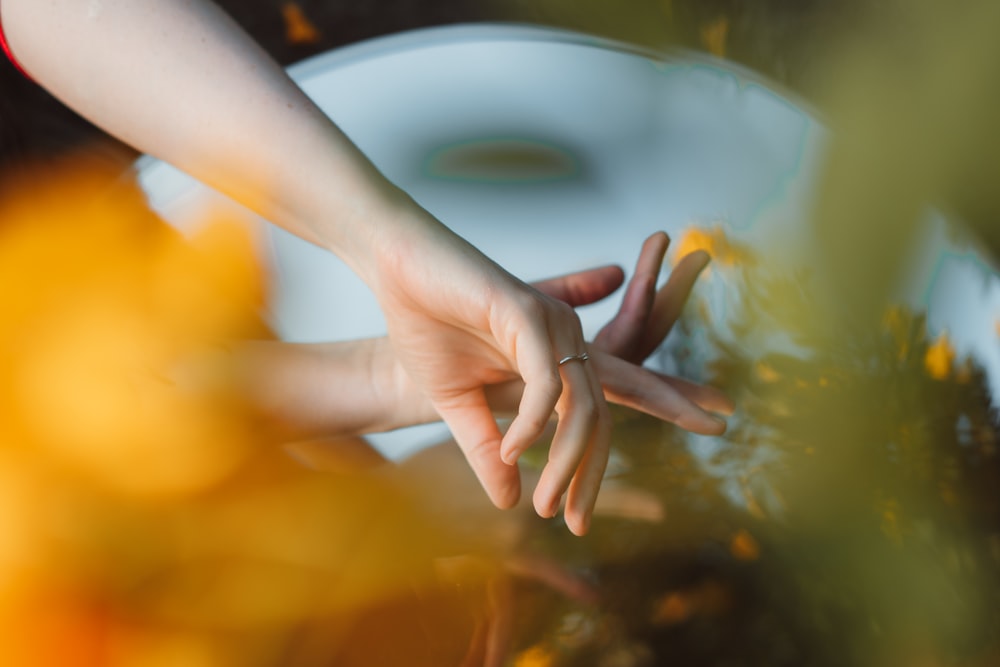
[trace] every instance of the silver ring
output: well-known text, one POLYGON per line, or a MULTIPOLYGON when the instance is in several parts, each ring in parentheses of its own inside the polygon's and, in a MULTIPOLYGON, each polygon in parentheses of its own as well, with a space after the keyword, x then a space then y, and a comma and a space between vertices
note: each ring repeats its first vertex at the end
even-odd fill
POLYGON ((577 361, 584 362, 589 359, 589 355, 586 351, 582 353, 577 355, 570 355, 565 357, 558 361, 558 365, 561 366, 572 361, 577 361))

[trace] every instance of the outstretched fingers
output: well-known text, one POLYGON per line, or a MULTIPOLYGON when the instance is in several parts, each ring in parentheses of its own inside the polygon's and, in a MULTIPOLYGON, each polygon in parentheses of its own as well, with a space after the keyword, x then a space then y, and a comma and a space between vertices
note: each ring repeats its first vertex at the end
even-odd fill
POLYGON ((589 353, 573 306, 590 303, 610 293, 622 282, 621 270, 616 267, 604 267, 539 283, 536 291, 519 300, 513 313, 493 319, 493 329, 498 341, 506 340, 506 355, 523 384, 516 415, 504 435, 500 433, 482 387, 436 403, 435 407, 448 425, 494 504, 501 508, 513 506, 520 494, 520 479, 516 463, 521 454, 542 436, 555 413, 559 418, 546 462, 532 496, 536 512, 545 518, 556 515, 565 497, 565 520, 570 530, 577 535, 587 533, 609 456, 611 423, 607 400, 640 410, 696 433, 715 435, 725 432, 726 422, 710 413, 732 414, 732 402, 720 391, 649 371, 639 365, 660 344, 678 317, 697 278, 710 259, 705 252, 691 253, 676 266, 665 286, 657 292, 656 284, 670 240, 662 231, 647 238, 617 317, 602 330, 589 353))
POLYGON ((608 400, 619 405, 632 408, 666 421, 673 423, 686 430, 703 435, 720 435, 726 431, 726 421, 708 412, 709 406, 719 407, 723 414, 732 413, 732 403, 720 393, 707 387, 695 392, 693 383, 674 383, 673 379, 595 350, 591 355, 602 379, 603 389, 608 400), (708 403, 703 407, 691 399, 695 396, 708 403))
POLYGON ((532 286, 544 294, 575 307, 592 304, 608 296, 620 287, 624 280, 624 273, 620 267, 612 265, 608 265, 564 275, 532 283, 532 286))
POLYGON ((670 240, 663 231, 649 236, 644 243, 632 278, 629 282, 619 312, 597 335, 593 344, 604 351, 637 364, 642 363, 666 338, 682 311, 697 279, 710 261, 710 256, 703 251, 696 251, 685 256, 673 270, 667 282, 657 291, 656 285, 670 240))
POLYGON ((615 317, 602 328, 595 338, 594 344, 604 351, 624 359, 638 363, 642 361, 638 354, 640 344, 644 337, 648 321, 652 313, 656 290, 656 285, 663 259, 670 241, 665 232, 659 232, 647 238, 642 247, 633 276, 629 282, 619 310, 615 317))
POLYGON ((639 361, 644 360, 660 345, 672 329, 680 315, 700 274, 708 265, 711 258, 704 250, 697 250, 683 257, 672 271, 667 281, 655 295, 648 323, 643 332, 642 340, 636 351, 639 361))
POLYGON ((727 416, 732 415, 735 411, 735 404, 725 392, 710 386, 698 384, 690 381, 654 371, 653 374, 670 386, 683 396, 704 410, 727 416))

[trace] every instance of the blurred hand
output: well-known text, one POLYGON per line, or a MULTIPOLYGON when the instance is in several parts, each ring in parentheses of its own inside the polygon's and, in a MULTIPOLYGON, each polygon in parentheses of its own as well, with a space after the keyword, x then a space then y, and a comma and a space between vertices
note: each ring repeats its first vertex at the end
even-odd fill
MULTIPOLYGON (((551 589, 582 605, 592 605, 598 601, 598 592, 593 585, 554 559, 529 547, 528 534, 538 521, 525 501, 513 510, 503 511, 492 506, 479 490, 477 481, 456 448, 448 442, 421 451, 389 471, 395 483, 406 487, 436 525, 448 526, 454 538, 450 552, 436 559, 435 566, 442 588, 460 593, 463 605, 474 620, 474 628, 462 666, 499 667, 507 663, 514 634, 516 612, 514 587, 515 579, 533 581, 551 589)), ((661 522, 665 511, 654 494, 610 482, 604 486, 594 509, 595 515, 644 522, 661 522)), ((528 471, 525 482, 530 483, 537 479, 536 471, 528 471)))

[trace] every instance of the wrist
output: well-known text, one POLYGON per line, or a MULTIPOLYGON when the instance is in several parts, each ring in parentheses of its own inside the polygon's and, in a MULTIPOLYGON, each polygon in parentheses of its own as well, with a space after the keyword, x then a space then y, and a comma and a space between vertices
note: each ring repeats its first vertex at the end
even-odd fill
POLYGON ((271 427, 279 440, 287 441, 321 437, 345 437, 385 431, 437 421, 439 417, 399 363, 388 340, 384 337, 352 341, 314 344, 293 344, 270 341, 246 341, 233 346, 231 357, 236 379, 250 405, 271 427))
POLYGON ((336 188, 329 188, 327 183, 311 186, 308 182, 295 185, 307 190, 283 197, 285 201, 295 202, 297 209, 286 213, 292 220, 287 224, 279 222, 282 226, 295 230, 297 234, 336 255, 371 288, 376 288, 379 270, 378 263, 414 230, 426 228, 429 223, 440 224, 405 193, 376 172, 370 165, 358 164, 356 169, 342 170, 336 188))
POLYGON ((440 417, 400 363, 388 338, 383 337, 373 340, 371 349, 369 387, 379 408, 377 423, 367 432, 384 432, 438 421, 440 417))

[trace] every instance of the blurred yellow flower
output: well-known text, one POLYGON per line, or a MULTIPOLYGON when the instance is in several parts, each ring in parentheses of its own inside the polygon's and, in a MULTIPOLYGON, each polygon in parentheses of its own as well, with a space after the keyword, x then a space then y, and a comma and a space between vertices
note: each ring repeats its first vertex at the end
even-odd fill
POLYGON ((7 377, 0 403, 4 405, 12 442, 47 452, 52 459, 90 480, 125 495, 149 497, 192 493, 218 480, 240 462, 253 438, 234 387, 228 386, 223 365, 209 371, 219 376, 189 392, 178 387, 178 372, 194 358, 257 326, 254 310, 262 290, 252 256, 241 254, 251 246, 244 229, 221 221, 210 227, 200 240, 210 248, 209 256, 186 242, 129 198, 101 196, 99 175, 83 172, 61 177, 58 195, 29 185, 0 209, 0 300, 6 305, 0 317, 0 359, 7 377))
POLYGON ((924 363, 927 373, 933 378, 939 380, 947 379, 951 374, 955 357, 955 351, 949 340, 947 332, 942 332, 932 344, 927 349, 924 359, 924 363))
POLYGON ((770 384, 777 382, 780 378, 780 376, 774 367, 762 361, 758 361, 755 365, 755 372, 762 382, 770 384))
POLYGON ((722 225, 716 225, 710 228, 691 227, 681 235, 680 239, 674 242, 674 262, 678 261, 687 255, 697 250, 705 250, 712 258, 712 266, 733 266, 738 264, 748 266, 754 263, 752 253, 741 244, 730 241, 722 225))
POLYGON ((300 5, 295 2, 286 2, 280 7, 285 24, 285 35, 288 42, 292 44, 312 44, 320 41, 321 35, 319 30, 306 16, 300 5))
MULTIPOLYGON (((336 480, 301 467, 272 444, 244 395, 227 348, 232 341, 269 335, 259 318, 265 289, 249 234, 235 223, 217 219, 188 242, 152 215, 136 190, 121 185, 120 175, 72 164, 0 183, 0 529, 0 664, 44 667, 286 664, 260 656, 283 646, 316 619, 360 609, 429 579, 429 545, 437 536, 406 494, 375 477, 336 480)), ((336 651, 337 636, 317 643, 316 656, 336 651)))
POLYGON ((895 545, 901 545, 903 540, 903 534, 901 521, 902 507, 898 500, 894 498, 888 498, 879 503, 878 510, 881 520, 880 525, 881 531, 888 540, 895 545))
POLYGON ((759 545, 752 535, 745 529, 739 529, 733 536, 730 542, 730 552, 736 560, 751 561, 758 559, 760 555, 760 549, 759 545))
POLYGON ((701 42, 708 52, 720 58, 724 58, 726 54, 726 46, 729 29, 729 23, 728 18, 723 15, 702 25, 700 29, 700 34, 701 42))
POLYGON ((555 657, 552 651, 540 645, 536 645, 520 653, 516 658, 514 662, 514 667, 552 667, 555 663, 555 657))
POLYGON ((697 615, 706 615, 710 616, 719 614, 730 608, 732 601, 729 591, 717 581, 706 580, 689 589, 670 591, 664 595, 655 603, 651 621, 656 625, 674 625, 685 621, 697 615))
POLYGON ((687 594, 679 591, 672 591, 661 598, 657 603, 651 620, 654 624, 663 625, 673 625, 687 620, 693 612, 692 602, 687 594))

